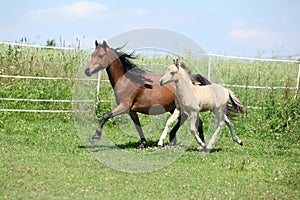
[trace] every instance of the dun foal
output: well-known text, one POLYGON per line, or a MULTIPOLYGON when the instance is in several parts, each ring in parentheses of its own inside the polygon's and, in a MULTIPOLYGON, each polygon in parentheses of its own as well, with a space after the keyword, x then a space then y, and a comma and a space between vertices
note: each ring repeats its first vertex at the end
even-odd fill
POLYGON ((229 127, 231 134, 233 140, 240 145, 243 145, 242 141, 236 136, 232 125, 228 117, 230 116, 226 109, 226 105, 230 100, 232 106, 231 111, 242 114, 243 112, 243 108, 239 100, 232 91, 221 86, 216 84, 214 84, 203 86, 194 85, 190 79, 189 74, 185 69, 181 67, 181 66, 177 59, 172 66, 169 67, 164 75, 160 80, 160 84, 164 85, 171 82, 175 82, 176 86, 176 109, 172 115, 168 120, 165 128, 162 134, 158 143, 158 146, 162 146, 167 133, 169 127, 179 115, 183 112, 189 113, 190 119, 190 131, 192 135, 196 138, 197 142, 201 145, 203 149, 212 149, 213 144, 214 144, 219 133, 224 123, 229 127), (197 118, 199 112, 206 112, 209 111, 213 112, 217 120, 217 127, 207 146, 204 142, 196 133, 196 127, 198 123, 197 118))

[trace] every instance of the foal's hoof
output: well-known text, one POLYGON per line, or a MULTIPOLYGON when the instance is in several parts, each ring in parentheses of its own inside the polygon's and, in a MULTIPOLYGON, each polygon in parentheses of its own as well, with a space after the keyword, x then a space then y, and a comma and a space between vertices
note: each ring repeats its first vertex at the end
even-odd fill
POLYGON ((91 144, 95 144, 100 140, 100 136, 96 135, 95 135, 92 137, 91 144))
POLYGON ((242 141, 238 144, 242 146, 243 146, 243 142, 242 141))
POLYGON ((145 141, 141 142, 141 144, 135 149, 141 150, 148 147, 146 142, 145 141))

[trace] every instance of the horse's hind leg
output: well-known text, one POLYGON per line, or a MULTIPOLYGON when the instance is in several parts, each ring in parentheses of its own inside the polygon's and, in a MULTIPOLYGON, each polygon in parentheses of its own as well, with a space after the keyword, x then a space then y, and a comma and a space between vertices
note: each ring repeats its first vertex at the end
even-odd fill
POLYGON ((199 115, 198 115, 196 123, 198 126, 197 130, 198 129, 200 139, 205 143, 204 133, 203 130, 203 123, 199 115))
MULTIPOLYGON (((168 119, 163 132, 158 143, 158 144, 159 147, 163 146, 163 140, 165 139, 168 132, 169 128, 172 124, 177 118, 179 119, 179 123, 180 123, 180 119, 179 114, 180 116, 180 111, 177 109, 175 109, 173 113, 169 119, 168 119)), ((170 135, 170 141, 171 143, 174 142, 174 139, 176 140, 175 136, 176 136, 176 131, 177 131, 179 127, 178 126, 177 130, 174 131, 173 132, 174 128, 171 130, 170 135), (172 141, 171 138, 171 133, 173 137, 172 136, 172 141)), ((176 126, 178 124, 177 122, 176 126)), ((176 142, 175 140, 175 144, 176 142)))
MULTIPOLYGON (((183 112, 183 113, 180 114, 182 115, 177 116, 178 120, 176 124, 171 130, 169 136, 170 145, 176 145, 177 140, 176 139, 176 134, 178 130, 181 126, 187 119, 188 118, 187 114, 183 112)), ((174 120, 173 123, 175 120, 174 118, 174 120)))
POLYGON ((233 140, 240 145, 243 146, 243 142, 237 137, 234 131, 232 124, 226 115, 224 115, 224 119, 227 126, 229 127, 231 134, 233 140))
POLYGON ((147 147, 147 143, 141 127, 141 126, 137 113, 133 111, 129 111, 131 112, 129 114, 134 123, 139 135, 141 140, 140 142, 141 142, 139 146, 138 145, 137 149, 142 149, 147 147))

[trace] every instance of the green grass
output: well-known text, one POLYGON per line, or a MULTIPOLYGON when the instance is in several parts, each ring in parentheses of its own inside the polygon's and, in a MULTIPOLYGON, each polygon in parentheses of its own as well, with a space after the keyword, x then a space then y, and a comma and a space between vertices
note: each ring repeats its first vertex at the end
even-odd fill
MULTIPOLYGON (((86 114, 56 113, 30 113, 0 112, 0 199, 172 199, 300 199, 300 147, 300 128, 299 97, 293 100, 294 92, 289 90, 256 90, 232 88, 244 104, 262 107, 262 109, 247 109, 245 114, 233 122, 236 133, 244 143, 243 148, 233 142, 225 126, 214 147, 214 151, 205 156, 197 150, 198 146, 188 132, 187 123, 180 130, 178 134, 179 143, 183 143, 187 138, 190 147, 173 162, 155 171, 140 173, 126 173, 107 166, 107 160, 119 159, 114 149, 103 148, 107 138, 124 151, 145 159, 136 161, 135 166, 137 170, 147 162, 154 163, 145 156, 161 151, 169 153, 161 156, 174 155, 178 152, 183 153, 179 147, 158 149, 155 147, 167 116, 155 118, 140 114, 141 120, 150 148, 137 152, 138 137, 131 121, 126 115, 109 120, 104 127, 104 134, 98 145, 92 147, 87 143, 94 133, 97 122, 92 105, 78 106, 92 111, 86 114), (82 117, 85 121, 80 121, 82 117)), ((81 71, 88 55, 84 52, 46 50, 0 46, 0 74, 12 75, 44 76, 74 78, 83 75, 81 71)), ((214 74, 220 73, 225 83, 248 85, 275 86, 284 85, 294 87, 296 74, 288 72, 286 68, 297 69, 297 65, 276 64, 222 60, 215 59, 212 66, 214 74), (254 75, 247 74, 247 70, 239 70, 250 68, 254 75)), ((85 98, 88 93, 94 99, 95 89, 91 84, 71 81, 29 80, 0 78, 0 97, 46 99, 60 99, 85 98)), ((23 102, 0 101, 1 108, 29 109, 72 109, 77 104, 62 103, 23 102)), ((170 58, 140 58, 134 62, 144 66, 152 62, 162 66, 169 66, 170 58)), ((102 83, 100 99, 113 99, 112 90, 109 84, 102 83)), ((206 139, 210 136, 210 119, 208 114, 202 115, 206 139)), ((98 117, 112 108, 111 103, 100 103, 98 117)))
MULTIPOLYGON (((153 172, 138 174, 133 174, 117 171, 106 166, 90 154, 88 150, 82 147, 82 142, 79 138, 75 127, 69 115, 43 114, 25 114, 11 113, 1 118, 1 173, 0 192, 3 199, 42 199, 71 198, 80 199, 84 198, 111 199, 240 199, 296 199, 300 197, 299 145, 287 135, 276 139, 266 138, 262 139, 254 133, 242 133, 240 128, 236 129, 246 146, 240 147, 232 142, 227 131, 223 131, 215 146, 218 150, 204 157, 196 150, 196 145, 193 143, 188 151, 174 162, 162 169, 153 172)), ((123 138, 123 144, 133 142, 123 138)), ((127 150, 134 151, 134 146, 129 146, 127 150)), ((157 151, 152 147, 144 151, 157 151)), ((115 135, 114 131, 109 133, 115 135)), ((135 167, 139 167, 138 162, 135 167)))

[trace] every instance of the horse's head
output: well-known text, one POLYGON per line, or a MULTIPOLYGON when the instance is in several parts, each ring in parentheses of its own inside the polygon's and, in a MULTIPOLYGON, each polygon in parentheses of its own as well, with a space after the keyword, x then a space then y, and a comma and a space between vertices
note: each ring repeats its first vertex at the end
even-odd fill
POLYGON ((165 74, 161 77, 160 81, 159 81, 161 86, 171 82, 175 82, 179 79, 178 74, 180 66, 180 64, 178 60, 178 59, 174 60, 173 61, 173 65, 169 66, 165 74))
POLYGON ((95 73, 99 71, 108 67, 111 63, 111 54, 112 52, 108 45, 107 45, 105 41, 104 40, 102 44, 97 42, 97 39, 95 42, 95 49, 91 56, 91 58, 84 70, 85 74, 88 76, 90 76, 95 73))

